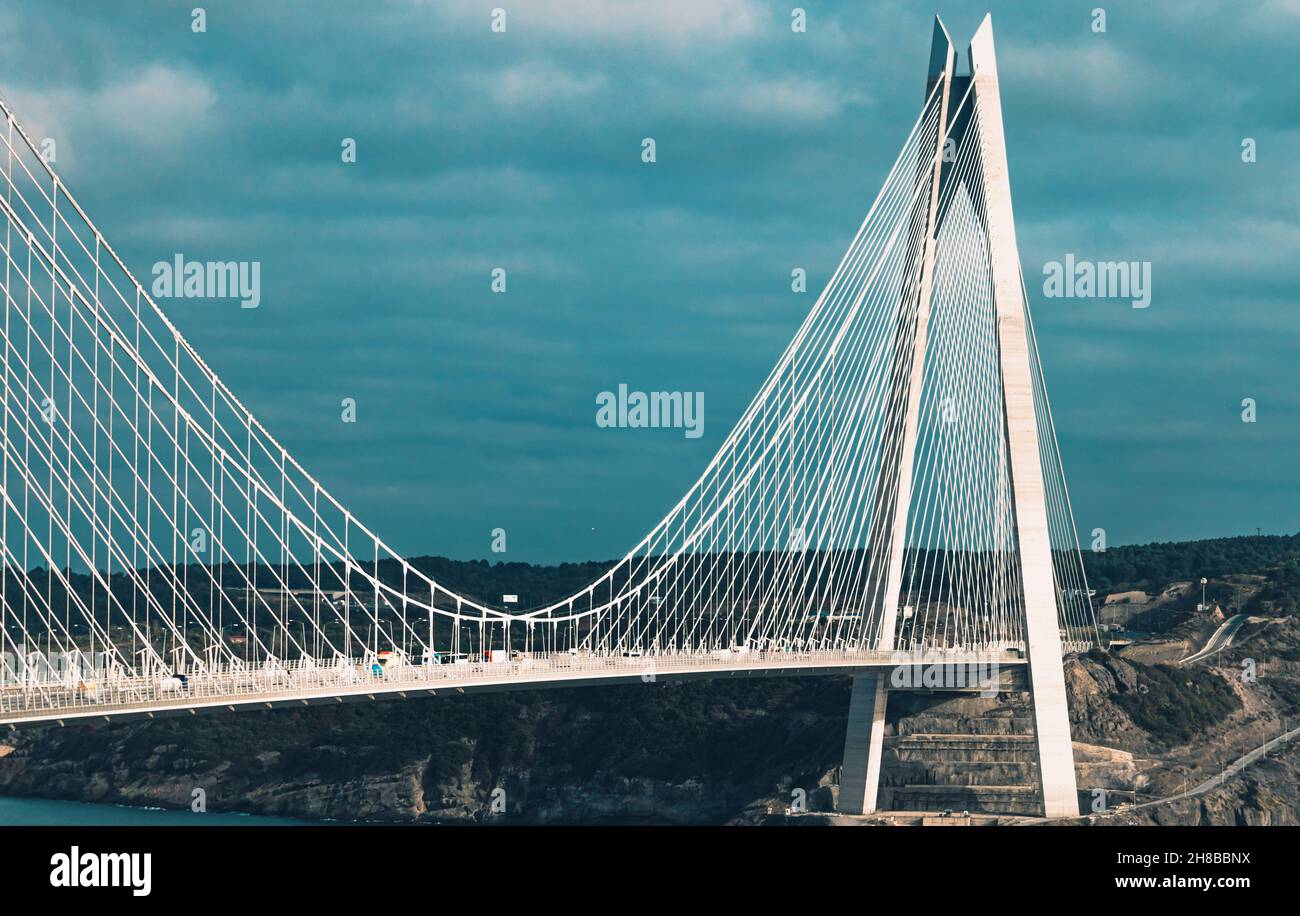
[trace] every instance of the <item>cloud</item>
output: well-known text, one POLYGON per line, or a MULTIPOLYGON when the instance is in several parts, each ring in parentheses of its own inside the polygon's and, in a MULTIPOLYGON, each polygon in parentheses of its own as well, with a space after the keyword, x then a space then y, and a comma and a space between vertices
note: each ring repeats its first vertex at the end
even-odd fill
MULTIPOLYGON (((707 4, 691 0, 657 0, 651 3, 628 3, 617 0, 518 0, 499 6, 507 11, 507 35, 539 35, 565 42, 597 41, 638 44, 650 43, 680 50, 692 45, 732 43, 750 38, 758 31, 767 14, 749 0, 716 0, 707 4)), ((491 6, 449 5, 435 4, 441 13, 461 26, 489 29, 491 6)))
POLYGON ((698 103, 713 109, 725 120, 752 127, 757 124, 773 124, 787 128, 794 128, 812 122, 825 122, 843 113, 847 106, 867 104, 869 97, 864 91, 849 92, 830 82, 813 76, 799 75, 771 78, 753 74, 747 74, 738 79, 730 80, 701 94, 698 103))
MULTIPOLYGON (((162 5, 6 6, 0 13, 5 97, 35 135, 58 139, 58 170, 138 276, 169 255, 261 260, 264 305, 249 315, 179 300, 161 305, 275 434, 381 534, 418 552, 482 556, 484 522, 507 516, 538 538, 512 538, 512 556, 546 560, 618 555, 694 478, 716 438, 694 445, 596 431, 591 397, 619 381, 708 392, 707 437, 724 435, 800 322, 871 202, 922 102, 932 11, 909 3, 812 6, 805 35, 790 32, 789 6, 759 1, 378 3, 361 16, 353 2, 321 0, 309 16, 288 17, 274 4, 239 4, 210 17, 207 34, 191 34, 187 9, 162 5), (340 438, 334 407, 347 392, 365 396, 364 453, 340 438), (600 529, 590 540, 551 535, 556 504, 600 529), (491 294, 488 271, 508 268, 509 293, 491 294), (790 293, 790 269, 806 268, 810 295, 790 293), (508 33, 489 31, 492 6, 508 9, 508 33), (642 137, 657 138, 659 162, 640 161, 642 137), (357 163, 340 162, 341 138, 357 139, 357 163), (371 487, 357 465, 389 476, 371 487)), ((1086 9, 1008 1, 994 13, 1018 234, 1076 507, 1136 531, 1158 505, 1170 533, 1192 534, 1199 518, 1178 508, 1177 495, 1195 487, 1222 500, 1218 525, 1292 522, 1300 510, 1292 479, 1256 453, 1247 469, 1222 458, 1241 431, 1231 405, 1259 396, 1262 431, 1279 453, 1300 451, 1300 413, 1287 349, 1300 335, 1294 282, 1300 146, 1292 51, 1300 37, 1295 3, 1116 6, 1103 36, 1091 33, 1086 9), (1153 260, 1154 302, 1145 313, 1114 302, 1041 299, 1041 262, 1064 256, 1153 260), (1240 139, 1258 139, 1259 163, 1240 163, 1240 139)), ((948 0, 942 12, 960 44, 984 15, 985 0, 948 0)))
POLYGON ((489 90, 491 98, 496 104, 507 107, 567 104, 580 104, 606 87, 606 80, 600 73, 582 76, 536 62, 527 62, 507 69, 492 81, 489 90))
POLYGON ((139 156, 173 158, 194 150, 198 143, 212 134, 211 118, 219 98, 211 84, 193 71, 156 63, 145 66, 130 79, 88 88, 60 87, 45 90, 27 88, 12 92, 11 106, 35 141, 48 136, 58 139, 58 166, 66 172, 96 165, 97 161, 139 161, 139 156))

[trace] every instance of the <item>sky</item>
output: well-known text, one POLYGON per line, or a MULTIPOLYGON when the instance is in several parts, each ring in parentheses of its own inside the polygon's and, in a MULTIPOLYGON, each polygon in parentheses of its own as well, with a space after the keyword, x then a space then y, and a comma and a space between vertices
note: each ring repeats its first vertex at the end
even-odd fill
POLYGON ((806 32, 791 30, 791 4, 743 0, 229 3, 205 3, 205 31, 194 32, 193 3, 61 3, 20 0, 0 6, 0 92, 34 138, 54 140, 55 168, 137 277, 171 259, 259 261, 261 304, 244 310, 235 299, 163 299, 159 303, 231 389, 320 481, 400 553, 545 562, 621 556, 694 482, 792 336, 859 225, 922 105, 933 15, 938 11, 962 50, 987 10, 993 14, 1018 240, 1076 518, 1085 545, 1099 527, 1110 544, 1300 530, 1300 171, 1300 1, 1106 3, 1103 32, 1089 3, 806 3, 806 32), (1151 305, 1135 310, 1127 299, 1046 298, 1043 267, 1066 258, 1150 262, 1151 305), (596 396, 619 388, 704 392, 704 432, 598 427, 596 396), (793 268, 807 270, 808 292, 791 291, 793 268), (355 399, 356 423, 341 422, 341 399, 355 399), (642 162, 643 138, 655 138, 656 162, 642 162), (506 9, 506 31, 492 31, 493 7, 506 9), (494 529, 505 529, 506 553, 491 552, 494 529), (506 269, 506 292, 490 288, 496 267, 506 269), (343 162, 343 139, 355 140, 356 162, 343 162), (1255 399, 1255 422, 1243 422, 1244 398, 1255 399), (1257 161, 1243 162, 1244 139, 1253 139, 1257 161))

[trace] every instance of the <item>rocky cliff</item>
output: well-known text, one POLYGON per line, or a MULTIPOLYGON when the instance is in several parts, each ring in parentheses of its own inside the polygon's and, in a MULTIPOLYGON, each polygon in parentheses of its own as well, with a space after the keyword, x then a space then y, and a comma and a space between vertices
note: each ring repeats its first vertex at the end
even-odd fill
POLYGON ((122 803, 189 807, 196 788, 204 791, 209 808, 341 820, 477 822, 499 818, 528 823, 721 823, 743 815, 747 807, 799 785, 815 785, 839 762, 848 700, 848 681, 840 679, 631 685, 620 687, 474 695, 350 706, 33 730, 6 738, 12 751, 0 761, 0 793, 122 803))

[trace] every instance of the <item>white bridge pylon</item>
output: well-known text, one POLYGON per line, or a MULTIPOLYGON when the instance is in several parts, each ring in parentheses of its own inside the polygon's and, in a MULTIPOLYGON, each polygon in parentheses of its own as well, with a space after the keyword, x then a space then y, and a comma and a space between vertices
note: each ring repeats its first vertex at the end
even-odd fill
MULTIPOLYGON (((891 559, 882 608, 887 639, 900 615, 906 644, 912 616, 921 613, 923 631, 934 610, 901 607, 915 597, 911 580, 899 583, 899 558, 918 550, 952 551, 949 539, 937 547, 927 534, 934 500, 945 504, 936 514, 957 518, 956 530, 970 531, 971 515, 995 508, 975 526, 992 562, 995 601, 961 605, 966 616, 1009 612, 1028 659, 1041 809, 1046 816, 1073 816, 1079 811, 1061 652, 1099 642, 1032 327, 1016 241, 991 17, 986 16, 968 48, 969 74, 957 75, 957 55, 941 20, 935 18, 925 107, 940 123, 931 155, 915 175, 919 194, 913 217, 921 226, 915 285, 903 289, 903 310, 910 316, 897 330, 898 383, 893 411, 899 418, 899 456, 890 473, 897 481, 892 528, 886 536, 891 559), (956 426, 961 430, 936 449, 926 437, 929 429, 956 426)), ((841 810, 866 814, 876 809, 889 686, 878 672, 854 678, 840 797, 841 810)))
POLYGON ((458 593, 391 549, 300 465, 219 379, 124 264, 2 101, 4 301, 0 477, 0 724, 193 705, 230 706, 417 687, 505 659, 521 683, 562 679, 559 668, 646 665, 674 671, 882 666, 895 649, 921 649, 953 658, 1022 658, 1060 672, 1061 648, 1096 644, 1097 634, 1016 255, 990 30, 972 81, 941 67, 882 187, 834 273, 754 398, 693 486, 621 561, 577 594, 516 611, 458 593))

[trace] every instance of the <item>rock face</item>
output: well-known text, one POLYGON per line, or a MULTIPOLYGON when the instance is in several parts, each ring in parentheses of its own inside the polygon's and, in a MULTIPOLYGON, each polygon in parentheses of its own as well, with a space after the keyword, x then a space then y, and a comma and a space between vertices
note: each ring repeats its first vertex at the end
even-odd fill
POLYGON ((1120 747, 1133 751, 1145 751, 1149 738, 1115 702, 1115 697, 1122 692, 1139 689, 1138 670, 1134 665, 1111 656, 1105 663, 1087 659, 1071 659, 1065 666, 1065 678, 1070 710, 1071 732, 1076 739, 1090 744, 1120 747))
POLYGON ((1246 773, 1202 795, 1120 813, 1113 818, 1097 819, 1096 823, 1121 825, 1256 826, 1300 826, 1300 805, 1296 797, 1296 787, 1300 782, 1300 766, 1295 753, 1291 752, 1252 766, 1246 773))
POLYGON ((1096 789, 1133 792, 1145 790, 1149 781, 1144 771, 1152 766, 1152 761, 1137 757, 1131 752, 1075 741, 1073 745, 1077 781, 1080 788, 1090 798, 1096 789))
POLYGON ((961 694, 897 694, 891 698, 891 719, 882 759, 880 804, 883 809, 903 811, 965 810, 991 814, 1034 814, 1039 804, 1033 787, 1036 778, 1031 713, 1026 692, 1012 691, 989 697, 961 694))
MULTIPOLYGON (((1272 717, 1262 734, 1276 734, 1281 726, 1273 706, 1289 707, 1288 681, 1279 678, 1271 687, 1249 686, 1206 668, 1182 669, 1134 663, 1121 656, 1096 653, 1068 660, 1065 669, 1081 811, 1114 811, 1117 805, 1171 795, 1213 773, 1213 768, 1239 756, 1247 735, 1272 717)), ((892 811, 963 810, 986 815, 1038 814, 1037 769, 1029 694, 1010 690, 993 699, 951 694, 904 694, 891 698, 882 771, 881 807, 892 811)), ((1246 798, 1232 820, 1277 818, 1278 814, 1249 808, 1254 801, 1246 798)), ((1270 804, 1287 796, 1285 788, 1266 799, 1270 804)), ((1226 809, 1217 809, 1204 816, 1227 817, 1226 809)))
POLYGON ((607 689, 504 693, 350 706, 20 731, 13 736, 14 752, 0 760, 0 793, 190 808, 195 788, 204 790, 209 808, 296 817, 409 822, 490 822, 497 818, 526 823, 724 823, 791 803, 800 788, 803 803, 830 807, 831 793, 822 789, 842 750, 849 686, 843 678, 634 685, 607 689))

